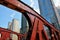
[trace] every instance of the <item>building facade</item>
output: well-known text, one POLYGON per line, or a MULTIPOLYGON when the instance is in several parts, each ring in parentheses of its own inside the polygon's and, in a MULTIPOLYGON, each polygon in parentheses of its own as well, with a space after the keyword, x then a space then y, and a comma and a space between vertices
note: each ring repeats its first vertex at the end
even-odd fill
MULTIPOLYGON (((9 27, 9 29, 15 32, 20 33, 19 22, 17 19, 13 19, 11 23, 10 21, 8 25, 9 27)), ((10 34, 10 36, 12 39, 13 40, 18 40, 18 36, 14 34, 10 34)))
POLYGON ((23 15, 22 14, 21 26, 21 33, 23 34, 27 32, 29 27, 28 22, 25 16, 23 15))
MULTIPOLYGON (((25 16, 23 14, 22 16, 21 25, 21 29, 20 33, 22 34, 26 34, 27 33, 29 29, 29 25, 27 20, 25 16)), ((26 40, 26 37, 22 37, 22 40, 26 40)))
POLYGON ((59 17, 58 15, 59 22, 59 26, 60 24, 60 6, 59 6, 57 7, 56 8, 56 9, 58 12, 59 17))
POLYGON ((12 22, 9 22, 8 25, 8 29, 12 30, 12 22))
POLYGON ((55 26, 55 28, 60 29, 58 19, 57 13, 58 13, 55 8, 54 4, 52 0, 38 0, 40 10, 41 14, 47 21, 55 26))

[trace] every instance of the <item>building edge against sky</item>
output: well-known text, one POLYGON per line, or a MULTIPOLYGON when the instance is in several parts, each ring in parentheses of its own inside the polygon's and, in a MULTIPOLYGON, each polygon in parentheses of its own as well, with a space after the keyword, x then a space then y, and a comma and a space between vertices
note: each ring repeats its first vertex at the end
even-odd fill
POLYGON ((60 29, 59 24, 59 19, 57 14, 58 12, 56 10, 52 0, 38 0, 39 7, 40 9, 40 13, 48 22, 52 24, 58 29, 60 29))
MULTIPOLYGON (((11 23, 10 21, 8 24, 8 29, 9 29, 15 32, 20 33, 19 22, 17 19, 13 19, 11 23)), ((18 36, 14 34, 10 34, 10 36, 12 39, 13 40, 18 40, 18 36)))
POLYGON ((56 14, 57 20, 58 20, 59 28, 60 30, 60 18, 59 11, 56 9, 59 8, 55 6, 53 0, 51 0, 54 8, 54 10, 56 14))
POLYGON ((29 25, 27 20, 25 16, 23 15, 22 14, 21 25, 21 31, 20 31, 22 34, 27 33, 28 29, 29 29, 29 25))
POLYGON ((59 23, 60 25, 60 6, 56 7, 57 10, 58 11, 58 15, 59 23))

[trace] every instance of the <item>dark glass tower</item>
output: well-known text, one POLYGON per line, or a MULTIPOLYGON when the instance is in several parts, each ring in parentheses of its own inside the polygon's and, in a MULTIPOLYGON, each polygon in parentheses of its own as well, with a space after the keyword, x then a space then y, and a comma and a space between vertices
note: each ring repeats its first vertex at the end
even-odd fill
MULTIPOLYGON (((22 34, 26 34, 28 31, 29 27, 28 22, 25 16, 23 15, 22 14, 21 26, 20 34, 21 33, 22 34)), ((22 40, 26 40, 26 37, 22 37, 22 40)))
POLYGON ((25 33, 26 31, 27 21, 24 15, 22 15, 22 17, 21 24, 22 22, 21 27, 21 33, 25 33))

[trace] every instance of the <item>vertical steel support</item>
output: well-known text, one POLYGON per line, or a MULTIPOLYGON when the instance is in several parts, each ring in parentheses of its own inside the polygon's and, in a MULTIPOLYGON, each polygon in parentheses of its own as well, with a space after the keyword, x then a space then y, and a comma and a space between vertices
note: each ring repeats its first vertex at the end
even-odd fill
POLYGON ((37 31, 36 32, 37 28, 38 19, 36 17, 34 24, 32 34, 31 36, 31 40, 35 40, 36 39, 36 35, 37 31))
POLYGON ((43 40, 42 34, 43 36, 42 32, 43 28, 43 23, 40 19, 39 21, 38 31, 39 33, 39 40, 43 40))
POLYGON ((49 40, 48 36, 46 32, 46 31, 43 30, 46 40, 49 40))
MULTIPOLYGON (((47 25, 51 30, 52 33, 51 33, 51 36, 52 37, 51 40, 55 40, 55 37, 54 37, 55 35, 54 33, 56 31, 58 32, 58 37, 59 37, 59 39, 58 40, 60 40, 60 32, 58 30, 54 28, 54 26, 50 24, 48 21, 45 20, 41 15, 38 14, 37 12, 32 9, 33 9, 21 1, 20 2, 16 0, 4 0, 2 1, 2 0, 0 0, 0 2, 3 5, 7 6, 8 7, 12 9, 19 11, 19 12, 27 12, 29 15, 25 14, 26 18, 32 23, 30 23, 31 25, 30 27, 32 30, 31 30, 32 34, 30 35, 32 37, 29 40, 36 40, 36 35, 38 31, 38 34, 39 34, 39 40, 45 40, 43 38, 42 30, 46 38, 46 40, 49 40, 47 33, 45 31, 43 31, 44 30, 43 25, 47 25), (36 18, 34 22, 34 18, 36 18), (27 17, 29 17, 29 19, 27 17)), ((1 27, 0 30, 2 30, 2 31, 6 31, 7 33, 9 32, 10 33, 12 32, 14 34, 18 35, 18 33, 13 32, 9 30, 3 29, 1 27)), ((52 10, 52 8, 50 7, 52 11, 52 13, 55 13, 54 10, 52 10)), ((47 6, 44 6, 45 3, 43 4, 43 7, 41 6, 42 8, 47 6)), ((20 36, 18 37, 18 40, 20 40, 20 36)), ((42 0, 40 0, 41 1, 41 4, 44 0, 42 1, 42 0)), ((43 10, 45 14, 45 11, 44 11, 45 9, 43 10)), ((6 38, 4 37, 3 39, 6 38)), ((51 3, 50 3, 51 6, 51 3)), ((49 12, 46 12, 49 13, 49 12)), ((30 30, 29 30, 30 33, 30 30)), ((47 10, 48 11, 48 9, 47 10)), ((49 0, 48 0, 49 1, 49 0)), ((45 1, 46 2, 46 1, 45 1)), ((41 10, 42 11, 42 10, 41 10)), ((51 11, 50 11, 51 12, 51 11)), ((54 20, 53 20, 54 21, 54 20)), ((27 38, 28 39, 28 38, 27 38)))

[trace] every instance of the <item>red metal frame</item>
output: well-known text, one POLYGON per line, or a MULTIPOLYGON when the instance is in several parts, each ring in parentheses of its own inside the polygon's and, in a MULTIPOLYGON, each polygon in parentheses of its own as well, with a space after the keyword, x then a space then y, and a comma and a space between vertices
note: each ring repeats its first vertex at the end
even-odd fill
MULTIPOLYGON (((21 1, 13 0, 0 0, 0 4, 4 5, 14 10, 16 10, 22 13, 27 19, 29 23, 29 30, 27 34, 28 34, 27 37, 27 39, 25 40, 60 40, 60 33, 58 29, 57 31, 56 27, 55 29, 53 25, 48 22, 40 15, 30 7, 21 1), (44 31, 44 26, 43 25, 47 26, 49 29, 51 33, 50 32, 51 39, 49 39, 47 34, 45 30, 44 31), (38 35, 38 36, 37 37, 37 35, 38 35)), ((20 34, 13 32, 9 30, 5 31, 8 33, 8 32, 12 33, 11 32, 17 35, 20 35, 19 38, 21 36, 20 34)), ((0 29, 3 33, 4 30, 1 29, 3 28, 0 29)), ((20 40, 21 39, 19 39, 19 40, 20 40)))

